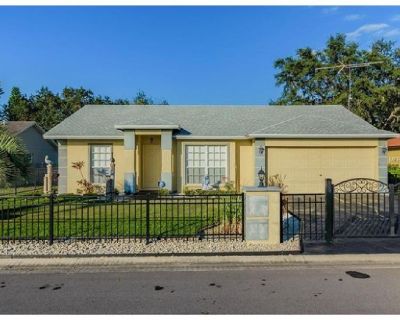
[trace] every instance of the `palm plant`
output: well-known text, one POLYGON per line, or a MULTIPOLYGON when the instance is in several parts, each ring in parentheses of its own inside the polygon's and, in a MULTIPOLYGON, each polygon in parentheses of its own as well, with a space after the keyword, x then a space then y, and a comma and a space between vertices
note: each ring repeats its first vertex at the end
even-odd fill
POLYGON ((20 177, 25 178, 29 175, 29 163, 26 150, 21 140, 13 136, 9 133, 4 125, 0 125, 0 185, 6 185, 20 177))

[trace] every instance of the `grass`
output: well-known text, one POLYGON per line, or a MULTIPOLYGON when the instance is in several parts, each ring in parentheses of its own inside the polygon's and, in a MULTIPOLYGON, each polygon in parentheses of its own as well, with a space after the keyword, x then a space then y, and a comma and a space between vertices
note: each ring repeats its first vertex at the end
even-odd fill
MULTIPOLYGON (((10 187, 6 187, 0 188, 0 197, 5 197, 9 196, 10 197, 15 195, 20 196, 35 196, 42 195, 43 193, 43 186, 25 186, 21 187, 16 187, 18 188, 10 187)), ((53 187, 54 191, 56 191, 58 187, 53 187)))
MULTIPOLYGON (((79 238, 142 238, 146 236, 146 229, 147 225, 146 214, 147 205, 146 200, 130 199, 108 202, 95 197, 65 197, 59 196, 54 203, 54 237, 58 239, 79 238)), ((240 232, 238 227, 241 223, 241 202, 232 203, 228 200, 238 201, 241 199, 224 197, 195 197, 191 199, 185 198, 171 198, 150 200, 148 206, 149 213, 148 224, 150 237, 190 237, 211 236, 222 233, 224 236, 235 235, 240 232)), ((49 239, 50 206, 48 197, 5 198, 0 201, 0 238, 7 239, 49 239)))

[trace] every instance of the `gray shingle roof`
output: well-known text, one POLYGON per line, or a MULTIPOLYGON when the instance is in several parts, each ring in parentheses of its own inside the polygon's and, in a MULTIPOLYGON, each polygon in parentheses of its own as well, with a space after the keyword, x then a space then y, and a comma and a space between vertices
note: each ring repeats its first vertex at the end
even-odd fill
POLYGON ((175 125, 181 128, 174 133, 178 137, 236 137, 267 136, 277 137, 298 136, 329 136, 333 135, 344 136, 375 136, 385 138, 397 135, 387 131, 379 130, 341 106, 332 105, 328 106, 211 106, 172 106, 100 105, 90 105, 84 107, 75 113, 45 134, 46 138, 58 139, 79 138, 122 138, 123 133, 114 126, 123 125, 140 126, 175 125))
POLYGON ((9 133, 15 136, 23 132, 31 127, 36 125, 36 122, 34 121, 6 121, 5 124, 7 129, 9 133))

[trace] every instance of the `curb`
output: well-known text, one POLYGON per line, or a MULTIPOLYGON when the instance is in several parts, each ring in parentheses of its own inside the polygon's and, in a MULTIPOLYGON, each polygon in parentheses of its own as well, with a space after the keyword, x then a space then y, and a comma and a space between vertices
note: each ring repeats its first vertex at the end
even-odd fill
POLYGON ((262 251, 222 252, 194 252, 170 253, 135 253, 99 254, 81 254, 59 255, 0 255, 0 261, 3 259, 33 259, 38 258, 42 259, 67 258, 88 258, 111 257, 191 257, 202 256, 206 257, 217 256, 256 256, 299 255, 304 252, 301 250, 295 250, 291 251, 262 251))
POLYGON ((114 271, 119 268, 130 271, 183 270, 200 270, 228 268, 229 269, 241 269, 271 267, 290 267, 299 266, 314 267, 321 266, 332 267, 340 265, 371 265, 400 266, 400 254, 344 254, 342 255, 302 255, 248 256, 173 256, 163 257, 159 256, 113 257, 84 257, 18 258, 4 258, 0 259, 0 271, 23 271, 29 269, 29 271, 56 271, 61 272, 65 269, 71 272, 71 267, 74 267, 73 272, 96 270, 101 269, 105 271, 114 271))

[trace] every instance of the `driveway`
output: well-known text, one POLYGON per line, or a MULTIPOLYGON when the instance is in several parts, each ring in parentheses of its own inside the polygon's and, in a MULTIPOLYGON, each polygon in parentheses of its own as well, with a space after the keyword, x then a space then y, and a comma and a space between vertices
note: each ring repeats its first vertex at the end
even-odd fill
POLYGON ((396 238, 350 238, 344 239, 336 238, 332 244, 328 244, 324 241, 316 242, 304 242, 304 250, 305 254, 385 254, 400 253, 400 237, 396 238))

